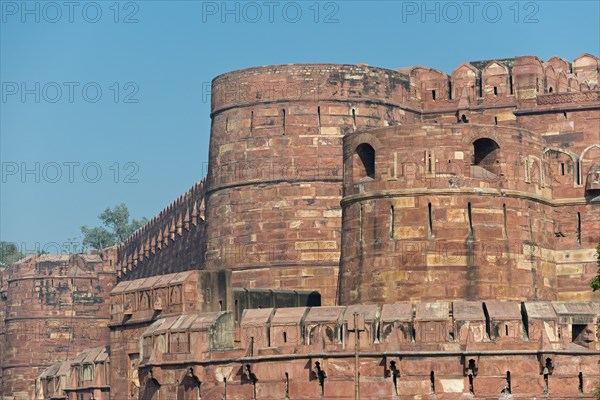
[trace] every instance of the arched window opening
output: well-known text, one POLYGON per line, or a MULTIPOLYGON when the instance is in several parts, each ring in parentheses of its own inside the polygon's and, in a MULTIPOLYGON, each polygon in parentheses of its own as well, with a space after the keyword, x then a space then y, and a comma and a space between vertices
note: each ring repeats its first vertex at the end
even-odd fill
POLYGON ((489 163, 494 163, 497 159, 500 147, 494 140, 487 138, 482 138, 477 140, 473 143, 474 149, 474 165, 485 165, 489 163))
POLYGON ((473 165, 484 169, 497 175, 498 175, 500 171, 499 161, 500 149, 499 145, 494 140, 487 138, 482 138, 473 142, 473 165))
POLYGON ((600 164, 592 164, 588 169, 587 173, 587 177, 584 178, 585 182, 585 196, 589 199, 593 199, 600 198, 600 164))
POLYGON ((576 156, 568 154, 566 151, 562 151, 558 149, 549 148, 545 150, 543 155, 544 171, 544 184, 557 185, 568 187, 577 184, 579 175, 577 167, 578 163, 576 156))
POLYGON ((354 179, 358 180, 366 178, 375 179, 375 151, 372 146, 366 143, 363 143, 358 146, 355 151, 353 167, 354 171, 354 179))

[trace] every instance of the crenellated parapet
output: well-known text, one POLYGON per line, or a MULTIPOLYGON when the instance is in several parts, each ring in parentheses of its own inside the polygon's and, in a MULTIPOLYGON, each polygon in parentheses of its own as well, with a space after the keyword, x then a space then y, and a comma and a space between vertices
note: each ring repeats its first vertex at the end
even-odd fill
POLYGON ((84 349, 72 359, 54 364, 45 370, 36 381, 36 394, 33 400, 38 400, 72 398, 82 398, 88 394, 95 400, 108 400, 110 396, 110 349, 106 346, 84 349))
POLYGON ((313 307, 246 309, 238 326, 231 311, 185 314, 157 319, 145 328, 137 342, 139 357, 133 376, 141 397, 152 399, 167 393, 189 394, 193 398, 215 398, 224 393, 234 398, 253 398, 253 393, 261 393, 267 398, 313 399, 317 398, 346 399, 355 391, 354 379, 355 357, 359 357, 361 399, 394 399, 430 393, 457 399, 469 394, 488 398, 506 393, 518 398, 533 398, 547 393, 557 398, 590 398, 593 384, 599 377, 596 362, 600 349, 594 330, 600 316, 597 305, 586 303, 550 302, 455 301, 360 305, 341 307, 313 307))
POLYGON ((128 280, 170 272, 176 272, 203 267, 205 212, 205 180, 203 179, 178 198, 117 247, 118 260, 117 265, 119 278, 128 280))
POLYGON ((506 59, 475 61, 461 64, 449 75, 433 69, 422 67, 409 67, 395 70, 410 77, 410 100, 421 103, 423 112, 439 111, 444 107, 454 106, 459 109, 482 108, 495 108, 507 106, 522 107, 528 106, 528 101, 544 94, 573 93, 598 91, 599 59, 589 54, 583 54, 571 63, 559 57, 551 57, 545 62, 534 56, 520 56, 506 59))
MULTIPOLYGON (((239 326, 241 317, 245 309, 258 308, 316 306, 320 305, 320 293, 295 291, 231 288, 231 271, 226 270, 214 271, 204 271, 193 270, 120 282, 111 292, 110 300, 111 358, 111 387, 121 391, 127 390, 137 400, 137 386, 127 379, 137 373, 138 364, 167 360, 176 361, 189 350, 191 336, 194 343, 204 346, 197 354, 219 350, 220 335, 227 335, 227 343, 240 342, 240 330, 232 329, 234 325, 239 326), (150 358, 153 349, 161 350, 163 345, 157 347, 160 340, 165 345, 180 348, 176 351, 156 353, 150 358), (228 328, 216 332, 211 328, 212 320, 219 321, 218 326, 228 328), (164 332, 169 332, 168 342, 162 341, 164 332), (146 347, 144 351, 139 347, 141 338, 146 347)), ((155 370, 156 377, 162 374, 159 370, 155 370)))

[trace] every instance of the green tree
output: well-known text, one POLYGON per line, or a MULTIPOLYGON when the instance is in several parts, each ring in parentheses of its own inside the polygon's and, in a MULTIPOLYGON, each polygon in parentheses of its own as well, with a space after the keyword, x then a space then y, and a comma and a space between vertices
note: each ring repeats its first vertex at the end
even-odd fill
POLYGON ((25 257, 25 255, 21 252, 16 244, 10 242, 0 241, 0 268, 4 268, 17 261, 25 257))
POLYGON ((134 232, 146 223, 148 219, 144 218, 139 220, 133 219, 130 222, 130 214, 126 205, 123 203, 110 208, 106 208, 98 217, 102 222, 103 226, 90 228, 86 225, 81 227, 81 231, 84 237, 83 242, 84 247, 90 246, 96 249, 100 250, 122 242, 134 232))

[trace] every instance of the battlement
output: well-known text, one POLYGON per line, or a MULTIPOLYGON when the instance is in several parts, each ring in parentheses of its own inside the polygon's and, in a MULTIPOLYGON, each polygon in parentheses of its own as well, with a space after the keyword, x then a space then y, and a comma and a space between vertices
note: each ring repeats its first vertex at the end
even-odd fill
POLYGON ((248 353, 251 335, 255 355, 270 354, 268 348, 283 347, 294 352, 305 352, 297 349, 290 350, 290 346, 306 347, 312 351, 342 352, 354 349, 353 319, 355 312, 364 332, 359 347, 363 350, 431 351, 492 350, 503 343, 512 345, 519 344, 521 349, 540 349, 547 347, 555 350, 571 348, 569 343, 575 343, 588 349, 600 350, 594 330, 600 314, 600 309, 597 304, 587 303, 543 302, 512 302, 491 301, 485 302, 450 302, 355 305, 344 307, 323 307, 268 309, 249 309, 245 311, 240 325, 243 349, 248 353))
POLYGON ((137 324, 153 320, 157 314, 165 316, 185 313, 231 309, 233 305, 233 293, 231 289, 231 274, 226 271, 187 271, 178 273, 154 276, 147 278, 120 282, 111 292, 111 318, 112 324, 137 324))
MULTIPOLYGON (((435 112, 441 110, 440 101, 445 108, 450 104, 459 109, 516 106, 520 108, 536 107, 529 102, 546 94, 554 94, 572 92, 584 92, 598 90, 599 58, 588 54, 583 54, 570 63, 559 57, 554 56, 544 62, 535 56, 522 56, 506 59, 478 61, 461 64, 449 75, 439 71, 422 67, 409 67, 396 70, 410 76, 413 99, 423 102, 423 112, 435 112)), ((572 102, 581 101, 586 98, 572 97, 572 102)))
MULTIPOLYGON (((588 303, 541 302, 460 302, 410 303, 337 307, 314 307, 245 309, 240 325, 235 324, 233 311, 184 314, 158 319, 144 329, 137 344, 140 394, 145 395, 170 392, 191 393, 211 398, 225 389, 230 397, 246 398, 258 389, 267 398, 285 398, 312 399, 321 395, 334 399, 347 398, 352 381, 352 363, 356 353, 360 359, 361 381, 361 398, 390 398, 416 395, 425 391, 452 398, 469 393, 490 396, 506 391, 520 398, 548 393, 554 396, 587 396, 598 373, 595 363, 600 347, 594 331, 600 316, 600 307, 588 303)), ((77 369, 89 365, 87 380, 107 382, 107 376, 92 374, 92 366, 103 367, 90 356, 98 351, 83 352, 66 370, 60 362, 42 374, 40 381, 69 372, 72 376, 78 373, 77 369)))
POLYGON ((109 399, 110 385, 110 365, 109 348, 104 346, 84 350, 79 353, 76 358, 54 364, 47 369, 40 375, 36 381, 36 395, 35 400, 44 400, 48 398, 68 398, 74 394, 80 396, 91 395, 92 398, 100 400, 109 399))
POLYGON ((516 105, 546 94, 593 91, 598 90, 600 69, 599 58, 589 54, 582 54, 571 63, 555 55, 544 62, 535 56, 520 56, 505 59, 474 61, 460 65, 450 74, 422 66, 405 67, 393 70, 362 65, 324 64, 299 64, 277 65, 250 68, 229 72, 213 79, 211 92, 213 116, 234 108, 290 102, 362 101, 368 98, 392 106, 423 112, 435 112, 444 111, 450 106, 461 109, 473 107, 480 108, 516 105))
POLYGON ((205 210, 204 196, 205 192, 205 181, 201 180, 179 197, 121 244, 117 248, 119 270, 118 274, 119 278, 128 280, 155 275, 167 272, 176 272, 203 267, 204 248, 202 244, 204 240, 205 210))

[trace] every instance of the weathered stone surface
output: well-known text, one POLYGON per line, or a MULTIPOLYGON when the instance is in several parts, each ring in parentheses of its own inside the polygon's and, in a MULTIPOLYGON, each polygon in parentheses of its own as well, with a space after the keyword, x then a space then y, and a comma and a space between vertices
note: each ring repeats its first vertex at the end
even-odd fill
POLYGON ((102 254, 103 260, 99 254, 51 255, 30 256, 1 271, 3 322, 2 382, 0 395, 12 395, 19 399, 28 400, 32 398, 35 380, 46 368, 58 361, 64 361, 90 346, 109 345, 109 292, 115 284, 116 273, 107 260, 116 261, 111 251, 102 254))

